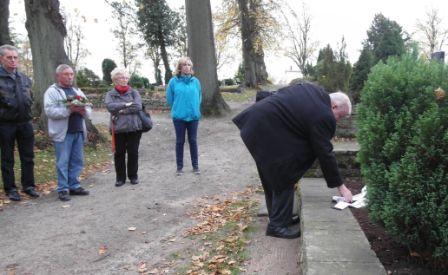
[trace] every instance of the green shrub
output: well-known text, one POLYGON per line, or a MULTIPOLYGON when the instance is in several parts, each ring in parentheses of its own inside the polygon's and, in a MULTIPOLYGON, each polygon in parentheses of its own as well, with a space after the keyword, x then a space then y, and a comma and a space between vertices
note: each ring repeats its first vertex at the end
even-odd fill
POLYGON ((137 74, 132 74, 129 81, 129 85, 135 88, 150 88, 150 84, 148 79, 137 74))
POLYGON ((420 60, 411 56, 405 56, 401 59, 389 59, 387 64, 380 63, 373 68, 362 91, 358 117, 358 140, 361 146, 358 156, 361 166, 361 171, 368 188, 370 214, 374 220, 383 224, 387 232, 406 245, 412 250, 418 251, 423 255, 429 255, 438 261, 446 261, 448 257, 448 111, 448 98, 436 99, 435 90, 440 87, 448 92, 448 68, 442 64, 420 60))

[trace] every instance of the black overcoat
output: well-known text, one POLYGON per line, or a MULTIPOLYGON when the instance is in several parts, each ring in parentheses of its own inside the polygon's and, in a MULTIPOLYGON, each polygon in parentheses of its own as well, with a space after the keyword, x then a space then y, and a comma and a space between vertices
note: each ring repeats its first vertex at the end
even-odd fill
POLYGON ((236 116, 233 121, 241 131, 241 137, 256 162, 259 172, 263 174, 264 180, 275 190, 283 190, 298 181, 311 166, 317 157, 319 161, 328 187, 333 188, 341 185, 342 181, 338 168, 331 141, 336 129, 336 121, 332 111, 330 97, 321 87, 308 83, 302 83, 280 89, 277 93, 256 103, 236 116))

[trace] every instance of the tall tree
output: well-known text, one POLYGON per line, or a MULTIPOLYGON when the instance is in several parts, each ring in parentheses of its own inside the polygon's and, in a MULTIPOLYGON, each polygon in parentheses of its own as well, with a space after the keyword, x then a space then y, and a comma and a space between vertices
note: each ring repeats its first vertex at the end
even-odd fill
POLYGON ((442 18, 441 18, 437 9, 432 9, 426 12, 426 17, 422 20, 417 20, 417 29, 424 37, 422 44, 426 47, 425 51, 428 57, 434 52, 442 50, 442 46, 446 44, 448 36, 448 28, 445 28, 442 23, 442 18))
POLYGON ((290 58, 297 66, 305 78, 309 75, 308 68, 310 68, 310 59, 316 50, 317 42, 311 40, 311 17, 305 4, 302 5, 302 11, 300 18, 288 4, 289 9, 289 13, 282 12, 286 22, 287 32, 287 36, 291 42, 292 45, 286 48, 286 56, 290 58))
POLYGON ((162 85, 162 80, 161 71, 159 67, 160 65, 161 58, 160 53, 158 47, 148 47, 146 54, 152 61, 153 62, 154 76, 155 81, 156 85, 162 85))
POLYGON ((360 98, 361 90, 363 89, 365 81, 366 81, 371 68, 374 64, 374 57, 372 51, 367 43, 365 43, 359 57, 358 61, 354 65, 353 70, 353 74, 351 78, 350 83, 351 96, 354 102, 359 102, 360 98))
POLYGON ((387 18, 381 14, 376 14, 367 34, 368 39, 363 42, 363 48, 360 56, 354 67, 353 73, 353 77, 350 84, 350 88, 352 89, 352 96, 355 101, 359 100, 362 89, 372 66, 381 61, 385 62, 389 56, 400 56, 406 52, 405 44, 408 39, 403 31, 401 26, 396 22, 387 18))
POLYGON ((267 47, 275 47, 279 42, 280 25, 274 14, 280 7, 277 0, 230 0, 228 1, 222 1, 222 5, 220 11, 215 14, 215 20, 217 24, 217 38, 225 42, 228 36, 233 36, 238 35, 242 45, 243 59, 243 65, 246 79, 245 86, 255 86, 259 83, 265 83, 267 79, 266 67, 264 61, 264 49, 267 47))
POLYGON ((169 58, 167 50, 167 47, 174 45, 176 41, 176 31, 179 27, 180 23, 180 18, 179 14, 170 9, 165 0, 136 0, 138 8, 137 14, 139 27, 142 32, 149 47, 153 47, 155 46, 159 47, 165 70, 165 83, 167 84, 172 76, 172 72, 170 68, 169 58))
POLYGON ((35 103, 35 115, 41 118, 42 125, 46 125, 46 118, 43 111, 43 95, 50 84, 54 83, 54 76, 55 70, 58 65, 63 63, 72 65, 66 54, 64 48, 64 38, 67 33, 62 16, 59 9, 59 1, 55 0, 42 0, 38 1, 30 0, 25 0, 26 20, 26 27, 30 41, 33 59, 35 103))
POLYGON ((137 51, 141 45, 139 45, 134 41, 134 37, 137 33, 136 28, 135 9, 126 1, 121 0, 119 1, 111 1, 113 2, 105 1, 110 5, 114 12, 113 18, 118 22, 117 26, 113 29, 113 33, 115 37, 118 41, 118 50, 120 54, 121 62, 125 68, 130 67, 136 60, 137 55, 137 51))
POLYGON ((346 59, 345 46, 344 38, 342 39, 340 47, 335 53, 329 44, 324 48, 320 50, 318 58, 317 63, 314 69, 314 80, 317 80, 319 84, 323 86, 327 91, 332 92, 340 90, 347 91, 352 70, 351 65, 346 59))
POLYGON ((264 60, 263 44, 260 35, 259 25, 257 25, 256 14, 259 13, 262 8, 260 0, 238 0, 241 19, 240 26, 242 43, 243 57, 243 63, 245 70, 245 85, 249 87, 255 87, 259 84, 266 84, 268 76, 264 60))
POLYGON ((211 10, 210 0, 186 0, 187 29, 188 39, 188 50, 194 64, 196 75, 201 83, 203 96, 202 111, 205 115, 220 115, 229 111, 229 108, 223 99, 219 91, 218 81, 216 67, 216 56, 215 52, 213 30, 211 10))
POLYGON ((0 45, 8 44, 12 45, 13 43, 10 36, 9 23, 9 0, 0 0, 0 45))
POLYGON ((178 12, 179 16, 179 19, 178 28, 175 30, 174 43, 172 47, 174 48, 174 53, 172 54, 175 58, 179 58, 187 55, 188 53, 187 32, 186 25, 185 12, 185 8, 183 5, 178 12))
POLYGON ((367 32, 368 42, 371 46, 373 53, 375 57, 376 61, 383 60, 381 61, 386 61, 389 56, 399 56, 405 53, 405 44, 406 38, 401 26, 396 22, 387 18, 380 13, 375 15, 373 22, 370 28, 367 32))
POLYGON ((83 25, 86 21, 85 17, 80 15, 79 11, 75 10, 74 14, 66 13, 65 20, 67 27, 67 34, 64 40, 65 49, 69 59, 73 65, 76 72, 79 68, 80 62, 86 57, 90 54, 87 48, 85 48, 83 44, 85 37, 83 30, 83 25))

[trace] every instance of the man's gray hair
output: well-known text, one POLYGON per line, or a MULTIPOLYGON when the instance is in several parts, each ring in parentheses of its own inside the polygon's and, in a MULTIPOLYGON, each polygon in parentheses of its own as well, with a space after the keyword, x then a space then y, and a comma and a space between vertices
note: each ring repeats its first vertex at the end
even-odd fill
POLYGON ((57 66, 56 70, 56 74, 58 74, 65 70, 69 68, 73 70, 71 66, 66 64, 61 64, 57 66))
POLYGON ((129 77, 129 74, 125 69, 117 67, 115 68, 111 71, 111 78, 114 82, 115 78, 119 75, 122 75, 128 77, 129 77))
POLYGON ((0 54, 1 56, 5 55, 5 51, 7 50, 12 51, 16 51, 14 52, 18 53, 18 48, 17 48, 13 46, 8 44, 3 44, 5 45, 0 46, 0 54))
POLYGON ((352 105, 350 100, 348 96, 344 93, 340 91, 333 93, 330 94, 331 101, 333 101, 337 103, 338 105, 343 106, 346 108, 347 108, 347 115, 351 115, 352 109, 352 105))

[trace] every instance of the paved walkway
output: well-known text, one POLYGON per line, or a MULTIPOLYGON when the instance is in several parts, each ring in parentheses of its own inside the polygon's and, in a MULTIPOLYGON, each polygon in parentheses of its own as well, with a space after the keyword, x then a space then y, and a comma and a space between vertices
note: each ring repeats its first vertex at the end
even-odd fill
POLYGON ((385 270, 373 251, 370 249, 370 245, 363 232, 349 209, 339 210, 333 209, 331 199, 332 195, 338 195, 336 189, 330 189, 326 187, 325 179, 303 179, 301 182, 301 206, 302 234, 301 257, 301 268, 303 274, 348 274, 353 275, 386 274, 385 270))

